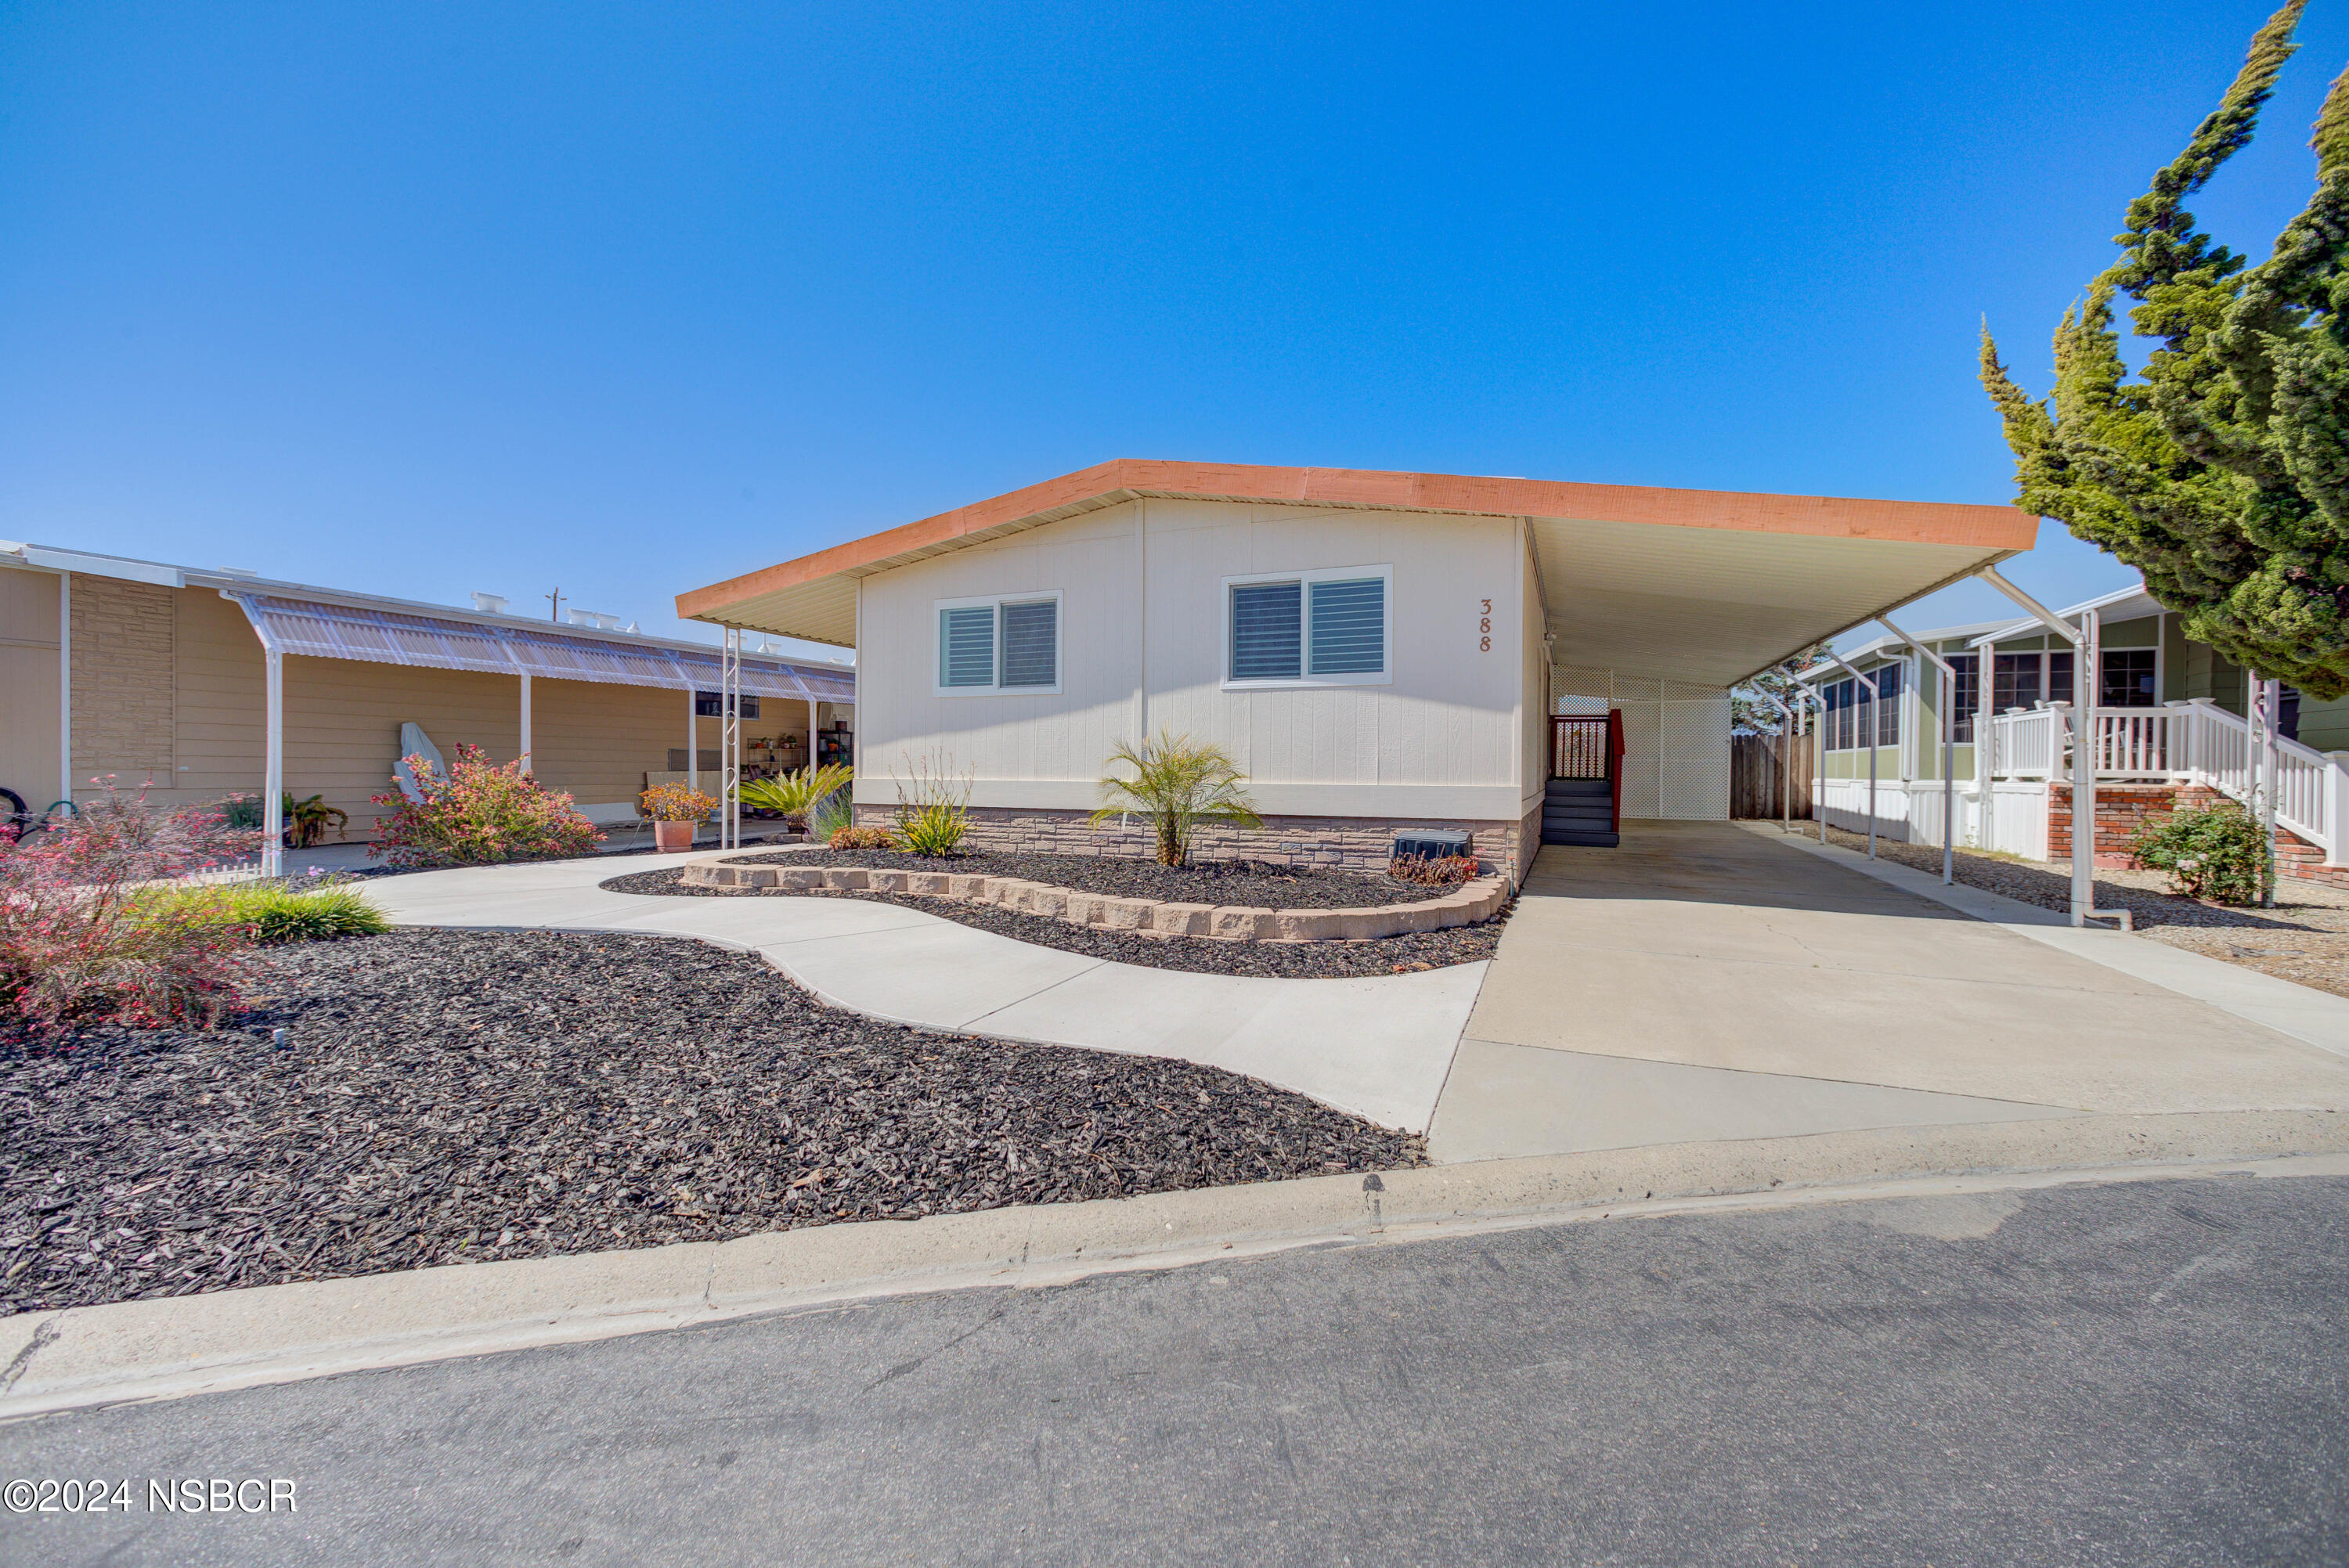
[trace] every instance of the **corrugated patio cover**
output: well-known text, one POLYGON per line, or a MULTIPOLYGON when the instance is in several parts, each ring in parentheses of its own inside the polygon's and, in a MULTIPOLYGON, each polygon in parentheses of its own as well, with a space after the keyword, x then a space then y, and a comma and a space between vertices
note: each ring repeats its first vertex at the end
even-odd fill
MULTIPOLYGON (((263 594, 236 594, 236 599, 268 644, 286 654, 504 675, 526 672, 539 677, 683 690, 718 690, 722 676, 719 657, 650 645, 637 646, 564 634, 263 594)), ((846 675, 746 655, 740 664, 740 689, 748 695, 847 703, 855 700, 854 677, 846 675)))

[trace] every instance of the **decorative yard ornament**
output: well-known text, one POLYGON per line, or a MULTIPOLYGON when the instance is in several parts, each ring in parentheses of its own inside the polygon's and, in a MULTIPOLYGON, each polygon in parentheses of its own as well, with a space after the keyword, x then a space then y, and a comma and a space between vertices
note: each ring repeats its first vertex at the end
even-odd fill
POLYGON ((2305 0, 2291 0, 2254 36, 2244 65, 2218 108, 2128 211, 2120 259, 2092 283, 2084 302, 2064 313, 2054 337, 2054 395, 2034 403, 2013 381, 1984 324, 1980 370, 2017 459, 2018 502, 2139 569, 2153 598, 2182 616, 2186 633, 2252 671, 2322 698, 2349 695, 2349 71, 2333 82, 2315 127, 2317 191, 2257 268, 2199 231, 2182 203, 2249 139, 2285 59, 2305 0), (2159 340, 2140 379, 2129 379, 2112 323, 2115 294, 2128 295, 2135 335, 2159 340))

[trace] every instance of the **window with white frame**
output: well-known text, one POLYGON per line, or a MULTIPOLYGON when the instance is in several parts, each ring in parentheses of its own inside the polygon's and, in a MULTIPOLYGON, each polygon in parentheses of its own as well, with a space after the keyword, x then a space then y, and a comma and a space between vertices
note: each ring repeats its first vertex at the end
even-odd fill
POLYGON ((936 690, 942 695, 1047 694, 1061 690, 1061 593, 1057 592, 937 601, 936 690))
POLYGON ((1881 666, 1871 674, 1877 688, 1875 696, 1877 743, 1879 747, 1898 747, 1900 743, 1900 695, 1904 685, 1905 665, 1892 664, 1881 666))
POLYGON ((1391 567, 1376 566, 1226 579, 1226 686, 1382 684, 1390 679, 1391 567))

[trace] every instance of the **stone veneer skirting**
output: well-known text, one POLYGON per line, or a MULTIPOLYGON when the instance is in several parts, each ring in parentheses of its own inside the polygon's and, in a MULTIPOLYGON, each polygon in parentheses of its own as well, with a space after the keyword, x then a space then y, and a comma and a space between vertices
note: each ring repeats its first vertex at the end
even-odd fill
POLYGON ((1506 878, 1481 875, 1438 899, 1400 904, 1337 910, 1273 909, 1188 903, 1080 892, 1021 879, 961 873, 822 866, 756 865, 703 861, 683 867, 683 881, 698 886, 884 892, 995 904, 1015 912, 1088 926, 1159 935, 1281 942, 1369 939, 1476 923, 1495 915, 1510 893, 1506 878))
MULTIPOLYGON (((1204 823, 1194 835, 1195 860, 1248 859, 1275 864, 1376 872, 1386 869, 1397 831, 1427 830, 1466 830, 1484 870, 1500 872, 1513 882, 1522 879, 1538 848, 1539 808, 1523 821, 1408 818, 1266 816, 1260 830, 1204 823)), ((1146 821, 1092 827, 1083 810, 974 807, 968 810, 969 847, 1007 851, 1150 858, 1154 845, 1146 821)), ((896 819, 894 806, 867 804, 854 807, 854 821, 862 826, 888 826, 896 819)))

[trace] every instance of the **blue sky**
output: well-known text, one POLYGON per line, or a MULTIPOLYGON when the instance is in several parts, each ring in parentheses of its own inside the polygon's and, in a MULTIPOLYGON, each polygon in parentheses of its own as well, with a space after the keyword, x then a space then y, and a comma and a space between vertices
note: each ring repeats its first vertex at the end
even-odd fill
MULTIPOLYGON (((0 534, 454 602, 481 588, 532 608, 545 591, 669 632, 673 593, 1115 456, 1516 474, 1626 483, 1985 502, 2012 497, 2011 465, 1972 368, 1983 314, 2035 390, 2056 314, 2106 260, 2122 210, 2224 88, 2263 2, 1662 6, 1116 5, 0 6, 0 534)), ((2260 254, 2311 184, 2305 129, 2349 46, 2344 7, 2317 6, 2259 140, 2197 205, 2220 237, 2260 254)), ((2127 573, 2049 524, 2015 577, 2059 603, 2116 585, 2127 573)), ((1996 614, 1973 587, 1911 612, 1918 624, 1996 614)))

